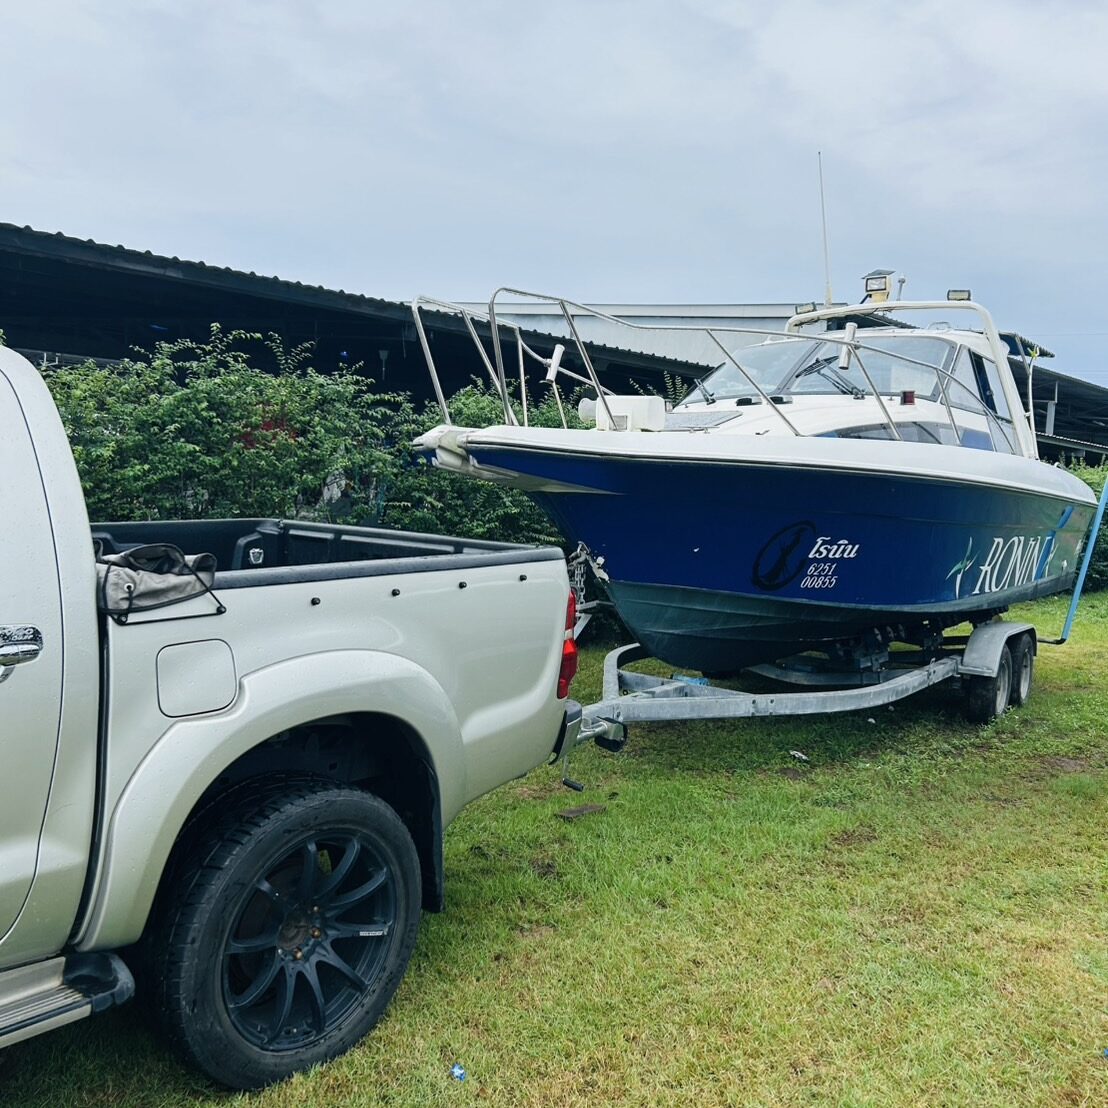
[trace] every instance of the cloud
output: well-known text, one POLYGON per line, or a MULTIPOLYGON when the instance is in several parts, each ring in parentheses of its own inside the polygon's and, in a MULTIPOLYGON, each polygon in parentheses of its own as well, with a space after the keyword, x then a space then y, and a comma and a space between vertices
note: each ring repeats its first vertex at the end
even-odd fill
MULTIPOLYGON (((836 282, 840 294, 873 265, 903 266, 920 295, 970 283, 1010 323, 1051 332, 1094 331, 1105 290, 1099 260, 1108 222, 1099 193, 1106 172, 1108 11, 1096 4, 926 0, 912 5, 786 1, 773 5, 717 0, 566 0, 556 5, 418 0, 398 6, 334 0, 213 2, 39 0, 6 13, 5 112, 0 114, 0 219, 387 296, 429 292, 473 298, 506 281, 600 300, 805 300, 822 289, 815 151, 824 149, 836 282)), ((1099 337, 1085 335, 1070 346, 1089 368, 1098 359, 1099 337)))

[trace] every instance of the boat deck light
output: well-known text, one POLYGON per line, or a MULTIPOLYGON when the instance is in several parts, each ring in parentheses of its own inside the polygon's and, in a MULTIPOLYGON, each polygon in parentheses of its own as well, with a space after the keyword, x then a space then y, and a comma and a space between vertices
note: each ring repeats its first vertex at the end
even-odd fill
POLYGON ((947 291, 947 301, 962 302, 972 300, 971 290, 967 289, 951 289, 947 291))
POLYGON ((888 270, 874 270, 864 276, 864 287, 866 295, 866 299, 874 302, 881 303, 888 300, 891 292, 891 281, 894 271, 888 270))

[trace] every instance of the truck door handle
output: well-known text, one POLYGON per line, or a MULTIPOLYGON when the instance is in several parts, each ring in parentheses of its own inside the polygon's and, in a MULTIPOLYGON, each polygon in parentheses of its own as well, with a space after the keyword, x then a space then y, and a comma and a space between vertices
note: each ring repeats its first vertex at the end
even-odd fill
POLYGON ((6 680, 11 674, 15 666, 33 661, 38 658, 43 649, 43 637, 38 628, 25 625, 0 625, 0 683, 6 680))

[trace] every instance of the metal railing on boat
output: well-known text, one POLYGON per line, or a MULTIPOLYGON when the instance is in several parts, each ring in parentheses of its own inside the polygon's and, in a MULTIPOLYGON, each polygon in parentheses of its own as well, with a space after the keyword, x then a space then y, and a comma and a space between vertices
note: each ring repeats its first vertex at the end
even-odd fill
MULTIPOLYGON (((810 344, 816 341, 838 347, 840 371, 855 362, 866 385, 856 395, 873 397, 889 437, 899 440, 904 436, 884 397, 892 391, 879 389, 865 362, 871 353, 932 374, 937 395, 956 443, 961 441, 965 428, 959 424, 955 409, 983 419, 995 441, 1003 441, 1008 452, 1036 456, 1033 434, 1029 448, 1013 420, 1008 427, 980 396, 952 373, 963 348, 955 345, 942 366, 860 340, 856 323, 849 322, 842 332, 822 331, 816 334, 753 328, 636 323, 562 297, 503 286, 492 293, 487 312, 457 303, 421 296, 410 304, 416 330, 444 423, 454 423, 427 335, 423 311, 459 315, 485 372, 498 395, 506 424, 528 426, 531 406, 527 380, 527 360, 539 366, 554 398, 563 428, 568 428, 559 375, 593 390, 611 425, 615 425, 608 400, 612 392, 602 384, 576 317, 590 317, 638 332, 657 332, 704 337, 724 360, 714 365, 680 361, 685 377, 693 367, 708 372, 725 363, 733 367, 788 433, 798 437, 806 436, 740 360, 741 345, 726 341, 728 336, 751 339, 810 344), (497 315, 497 299, 505 294, 556 307, 586 373, 579 374, 560 364, 564 348, 557 335, 547 336, 555 343, 549 357, 540 353, 523 338, 523 325, 497 315), (501 331, 514 338, 519 386, 519 416, 514 407, 501 331), (491 358, 477 327, 486 329, 492 350, 491 358)), ((870 311, 916 308, 971 308, 984 318, 984 333, 999 349, 1002 345, 987 310, 972 302, 897 302, 869 307, 870 311)), ((816 312, 794 317, 789 326, 828 319, 830 312, 816 312)))

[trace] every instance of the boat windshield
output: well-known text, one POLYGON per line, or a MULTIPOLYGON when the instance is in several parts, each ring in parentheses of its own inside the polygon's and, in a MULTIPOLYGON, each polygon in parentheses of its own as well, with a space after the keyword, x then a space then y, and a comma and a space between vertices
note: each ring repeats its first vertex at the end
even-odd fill
POLYGON ((729 361, 713 370, 702 382, 702 388, 694 388, 682 403, 688 404, 701 402, 707 399, 726 399, 757 395, 758 391, 742 370, 768 395, 780 392, 782 384, 793 376, 794 370, 809 361, 812 353, 825 344, 806 340, 770 339, 763 343, 734 351, 732 355, 741 366, 742 371, 729 361))
POLYGON ((777 339, 735 351, 733 355, 747 375, 728 361, 703 379, 702 388, 694 388, 683 403, 698 403, 710 397, 714 400, 758 395, 751 379, 768 395, 791 394, 864 394, 870 392, 866 374, 880 393, 893 394, 913 389, 920 398, 939 398, 937 372, 927 367, 943 367, 955 347, 947 340, 929 335, 885 335, 865 333, 857 336, 862 349, 852 356, 846 369, 838 368, 842 344, 824 341, 777 339))

